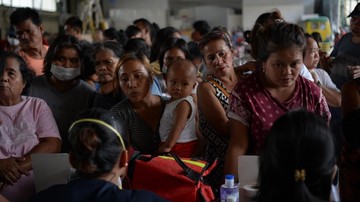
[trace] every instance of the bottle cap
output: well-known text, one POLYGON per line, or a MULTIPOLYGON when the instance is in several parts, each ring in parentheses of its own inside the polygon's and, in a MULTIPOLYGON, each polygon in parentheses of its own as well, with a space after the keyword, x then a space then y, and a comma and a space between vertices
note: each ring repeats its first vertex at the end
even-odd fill
POLYGON ((229 175, 225 175, 225 179, 228 180, 234 180, 234 175, 228 174, 229 175))

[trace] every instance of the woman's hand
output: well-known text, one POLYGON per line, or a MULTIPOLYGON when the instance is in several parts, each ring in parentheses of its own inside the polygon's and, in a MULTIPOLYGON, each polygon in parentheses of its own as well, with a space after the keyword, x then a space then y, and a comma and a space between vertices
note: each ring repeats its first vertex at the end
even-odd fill
POLYGON ((28 176, 30 174, 19 164, 24 161, 25 161, 25 158, 23 157, 11 157, 9 158, 0 160, 0 172, 1 182, 4 182, 2 183, 13 185, 13 183, 16 183, 21 176, 23 174, 28 176))
POLYGON ((347 72, 349 79, 356 79, 360 77, 360 66, 358 65, 354 66, 348 66, 347 68, 347 72))

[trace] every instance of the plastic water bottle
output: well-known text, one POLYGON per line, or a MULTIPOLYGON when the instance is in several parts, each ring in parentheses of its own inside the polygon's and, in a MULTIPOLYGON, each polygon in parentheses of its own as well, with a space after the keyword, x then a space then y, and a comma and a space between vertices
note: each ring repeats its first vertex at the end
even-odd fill
POLYGON ((220 190, 220 194, 221 202, 239 202, 239 188, 238 184, 235 184, 234 181, 234 175, 226 175, 225 178, 225 184, 221 185, 220 190))

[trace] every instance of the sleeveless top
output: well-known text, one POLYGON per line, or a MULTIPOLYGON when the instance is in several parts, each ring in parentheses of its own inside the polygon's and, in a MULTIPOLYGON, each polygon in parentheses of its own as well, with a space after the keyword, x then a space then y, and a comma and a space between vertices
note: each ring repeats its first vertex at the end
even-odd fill
MULTIPOLYGON (((225 156, 229 142, 229 136, 222 134, 218 134, 215 130, 205 118, 199 110, 199 117, 200 129, 205 139, 206 146, 205 157, 206 162, 212 162, 216 158, 218 158, 218 165, 207 177, 207 182, 211 185, 213 189, 218 189, 223 181, 222 177, 223 175, 223 171, 225 160, 225 156)), ((215 95, 223 107, 224 111, 227 111, 229 107, 229 98, 227 94, 229 94, 222 82, 217 78, 212 76, 207 82, 211 84, 215 90, 215 95), (220 88, 222 86, 223 90, 220 88), (225 90, 225 92, 222 91, 225 90)))

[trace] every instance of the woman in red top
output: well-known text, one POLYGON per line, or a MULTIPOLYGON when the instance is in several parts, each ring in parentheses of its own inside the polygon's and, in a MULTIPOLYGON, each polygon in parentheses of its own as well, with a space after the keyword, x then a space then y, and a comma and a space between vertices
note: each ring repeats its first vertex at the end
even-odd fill
POLYGON ((257 62, 258 70, 246 79, 239 82, 232 92, 228 116, 230 120, 231 132, 231 136, 225 162, 225 173, 231 173, 237 176, 237 159, 239 155, 248 154, 259 154, 263 148, 264 140, 276 119, 288 111, 297 108, 304 108, 321 116, 325 121, 329 122, 330 118, 330 113, 324 96, 318 86, 299 75, 303 60, 303 48, 306 42, 301 28, 297 25, 284 22, 280 20, 269 26, 262 27, 255 33, 252 45, 252 54, 257 62))

